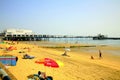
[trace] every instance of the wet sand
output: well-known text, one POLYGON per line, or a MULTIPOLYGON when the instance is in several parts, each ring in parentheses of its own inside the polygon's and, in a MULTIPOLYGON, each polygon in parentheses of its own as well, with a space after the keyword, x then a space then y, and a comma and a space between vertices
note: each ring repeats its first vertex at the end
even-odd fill
MULTIPOLYGON (((54 80, 119 80, 120 78, 120 55, 115 55, 114 53, 109 54, 109 51, 119 52, 120 51, 120 47, 110 46, 96 46, 90 47, 92 46, 88 45, 87 48, 85 44, 59 44, 58 42, 58 46, 61 48, 56 47, 52 48, 46 48, 42 46, 38 46, 37 44, 21 43, 21 42, 18 44, 14 44, 13 46, 17 47, 17 50, 9 51, 5 52, 4 49, 0 49, 0 54, 10 54, 18 57, 18 61, 16 66, 9 66, 8 69, 17 79, 18 80, 27 80, 27 76, 31 74, 37 74, 37 73, 39 70, 47 73, 45 74, 51 76, 52 76, 54 80), (36 64, 35 61, 39 59, 43 59, 44 58, 52 58, 52 59, 61 61, 65 64, 63 65, 65 66, 57 68, 45 67, 44 65, 40 64, 36 64), (63 47, 68 47, 71 46, 79 46, 70 49, 72 50, 66 53, 71 57, 66 56, 62 56, 60 55, 64 53, 64 49, 63 47), (24 59, 22 58, 23 56, 26 53, 27 53, 30 55, 32 55, 36 57, 33 59, 24 59), (99 59, 98 51, 99 49, 101 50, 103 58, 101 59, 99 59), (94 59, 90 59, 90 55, 94 57, 94 59), (24 51, 25 53, 20 53, 18 52, 20 51, 24 51), (23 48, 28 48, 29 46, 30 50, 23 48), (60 47, 61 45, 62 47, 60 47)), ((7 46, 10 46, 10 44, 5 44, 4 47, 1 45, 1 47, 6 48, 5 47, 7 46)), ((44 41, 42 44, 46 44, 44 41)))

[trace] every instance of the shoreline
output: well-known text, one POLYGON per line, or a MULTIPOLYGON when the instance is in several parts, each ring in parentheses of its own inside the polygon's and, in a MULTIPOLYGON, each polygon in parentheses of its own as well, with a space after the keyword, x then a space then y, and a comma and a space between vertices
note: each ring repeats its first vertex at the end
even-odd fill
POLYGON ((69 43, 61 43, 55 42, 43 41, 39 41, 35 42, 37 41, 32 42, 24 41, 26 42, 22 42, 22 43, 34 45, 44 48, 58 49, 60 48, 64 50, 64 48, 68 48, 72 49, 76 48, 80 49, 78 48, 83 49, 84 52, 84 49, 88 51, 89 53, 89 51, 92 52, 98 52, 99 48, 99 47, 103 49, 103 52, 108 53, 110 52, 110 54, 120 55, 119 52, 120 54, 120 46, 108 45, 101 45, 87 44, 75 44, 71 43, 73 44, 69 43))

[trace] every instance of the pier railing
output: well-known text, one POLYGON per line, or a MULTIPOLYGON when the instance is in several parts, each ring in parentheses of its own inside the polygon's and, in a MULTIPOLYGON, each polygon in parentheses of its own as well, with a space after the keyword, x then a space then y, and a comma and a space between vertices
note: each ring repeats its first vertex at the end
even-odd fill
POLYGON ((36 34, 32 35, 27 35, 29 34, 22 35, 24 34, 20 35, 12 35, 8 34, 10 35, 5 35, 3 36, 3 40, 8 40, 12 41, 10 40, 15 41, 38 41, 45 40, 49 40, 49 38, 91 38, 91 36, 83 37, 85 36, 72 36, 62 35, 64 36, 60 35, 34 35, 36 34))

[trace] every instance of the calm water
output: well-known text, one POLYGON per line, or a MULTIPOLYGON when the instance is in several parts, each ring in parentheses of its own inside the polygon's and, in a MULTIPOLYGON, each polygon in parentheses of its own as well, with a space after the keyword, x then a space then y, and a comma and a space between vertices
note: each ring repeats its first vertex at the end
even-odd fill
MULTIPOLYGON (((94 40, 91 38, 50 38, 49 41, 52 42, 66 43, 78 43, 89 44, 102 45, 109 45, 116 46, 120 46, 120 40, 94 40)), ((38 41, 24 41, 24 43, 35 44, 42 46, 56 46, 56 43, 42 43, 38 41)), ((114 50, 109 51, 111 50, 107 51, 109 50, 105 51, 102 52, 105 52, 115 54, 120 56, 119 52, 120 54, 120 50, 116 50, 118 51, 114 50)), ((94 52, 98 52, 99 51, 91 48, 90 47, 88 51, 88 47, 87 50, 84 50, 90 52, 90 51, 94 52)))
POLYGON ((56 42, 69 43, 81 43, 90 44, 103 45, 109 45, 116 46, 120 46, 120 40, 94 40, 91 38, 51 38, 48 40, 52 42, 56 42))
MULTIPOLYGON (((91 38, 58 38, 54 39, 56 38, 52 38, 48 40, 52 41, 50 42, 55 42, 68 43, 79 43, 90 44, 101 45, 105 45, 116 46, 120 46, 120 40, 94 40, 91 38)), ((120 50, 116 50, 118 51, 114 50, 109 51, 111 50, 105 50, 101 52, 106 52, 112 54, 120 56, 120 50)), ((90 52, 90 51, 94 52, 98 52, 99 51, 94 49, 90 48, 89 49, 91 50, 86 50, 84 51, 90 52)), ((88 48, 87 47, 87 49, 88 49, 88 48)), ((78 50, 78 49, 77 48, 77 50, 78 50)))

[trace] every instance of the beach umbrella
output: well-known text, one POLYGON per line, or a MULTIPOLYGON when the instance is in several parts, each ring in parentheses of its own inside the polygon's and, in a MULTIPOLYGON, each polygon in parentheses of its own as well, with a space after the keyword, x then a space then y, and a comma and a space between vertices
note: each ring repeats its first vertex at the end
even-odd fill
POLYGON ((62 62, 58 60, 56 61, 59 66, 59 67, 63 67, 64 66, 63 62, 62 62))
POLYGON ((45 58, 43 59, 39 59, 35 61, 35 63, 40 64, 44 64, 44 66, 55 68, 58 68, 64 65, 62 62, 57 60, 57 61, 54 60, 50 58, 45 58))
POLYGON ((71 51, 70 48, 65 48, 65 51, 71 51))
MULTIPOLYGON (((46 68, 46 67, 50 67, 50 69, 53 68, 58 68, 64 65, 62 62, 57 60, 57 61, 54 60, 50 58, 46 58, 42 59, 38 59, 37 61, 34 62, 38 64, 43 64, 45 69, 45 73, 47 71, 46 68)), ((52 74, 54 74, 53 72, 52 74)))
POLYGON ((59 66, 55 60, 49 58, 45 58, 44 65, 45 66, 55 68, 59 68, 59 66))

